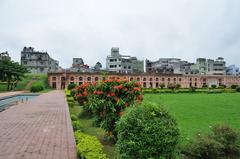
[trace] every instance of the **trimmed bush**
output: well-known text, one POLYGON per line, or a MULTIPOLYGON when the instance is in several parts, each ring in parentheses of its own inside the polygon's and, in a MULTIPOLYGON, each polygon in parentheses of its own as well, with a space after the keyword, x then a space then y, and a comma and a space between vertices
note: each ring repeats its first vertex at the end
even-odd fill
POLYGON ((212 132, 211 134, 201 136, 200 134, 197 135, 195 139, 188 144, 186 146, 183 150, 183 154, 185 154, 187 158, 200 159, 209 159, 230 158, 234 158, 239 157, 240 153, 240 133, 226 125, 218 125, 213 127, 212 132))
POLYGON ((179 130, 176 122, 174 118, 170 116, 168 112, 160 106, 148 103, 144 103, 138 107, 134 107, 130 109, 125 113, 117 124, 118 139, 116 144, 118 149, 120 153, 121 158, 170 158, 174 157, 176 150, 176 145, 178 144, 179 136, 179 130))
POLYGON ((239 85, 231 85, 231 89, 236 89, 238 86, 239 85))
POLYGON ((30 88, 30 92, 39 92, 45 89, 44 88, 42 85, 32 85, 30 88))
POLYGON ((240 92, 240 86, 235 89, 237 90, 235 91, 240 92))
POLYGON ((216 89, 217 87, 218 86, 214 84, 212 85, 211 86, 212 89, 216 89))
POLYGON ((94 136, 87 135, 79 131, 78 131, 76 132, 75 133, 75 137, 77 145, 77 153, 80 158, 85 159, 105 159, 107 158, 102 149, 103 147, 97 138, 94 136))
POLYGON ((68 90, 71 90, 73 89, 78 85, 74 83, 70 83, 67 87, 68 90))
POLYGON ((72 114, 71 116, 71 120, 74 121, 78 121, 78 117, 77 116, 72 114))
POLYGON ((82 130, 82 126, 80 122, 81 121, 72 121, 73 130, 76 131, 80 130, 81 132, 82 130))

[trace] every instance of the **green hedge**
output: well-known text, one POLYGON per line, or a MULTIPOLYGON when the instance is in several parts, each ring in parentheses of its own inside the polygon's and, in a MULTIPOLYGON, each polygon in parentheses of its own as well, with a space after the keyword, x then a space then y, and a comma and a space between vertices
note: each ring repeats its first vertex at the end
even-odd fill
POLYGON ((75 133, 75 137, 77 145, 77 153, 79 157, 79 158, 86 159, 105 159, 107 158, 103 151, 103 147, 99 141, 95 136, 91 136, 83 133, 80 131, 76 131, 75 133))
POLYGON ((32 85, 30 88, 30 92, 39 92, 43 90, 44 90, 44 89, 43 85, 38 84, 36 85, 32 85))
POLYGON ((183 148, 182 152, 187 158, 196 159, 222 159, 239 158, 240 154, 240 132, 226 125, 217 125, 212 128, 212 132, 206 135, 198 134, 195 139, 191 141, 183 148))
POLYGON ((72 121, 73 130, 76 131, 80 130, 81 132, 83 130, 82 126, 80 122, 81 121, 72 121))

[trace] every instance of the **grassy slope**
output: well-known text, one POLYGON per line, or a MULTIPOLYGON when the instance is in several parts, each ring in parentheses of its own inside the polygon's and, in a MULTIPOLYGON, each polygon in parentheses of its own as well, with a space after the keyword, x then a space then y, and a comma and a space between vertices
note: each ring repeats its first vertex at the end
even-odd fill
POLYGON ((201 132, 205 133, 209 131, 209 127, 215 124, 220 123, 225 123, 230 125, 236 128, 240 129, 240 93, 233 93, 235 94, 230 93, 226 94, 222 94, 160 94, 147 94, 144 96, 144 100, 162 104, 168 109, 171 114, 175 116, 179 125, 182 137, 183 142, 193 137, 197 132, 201 132))

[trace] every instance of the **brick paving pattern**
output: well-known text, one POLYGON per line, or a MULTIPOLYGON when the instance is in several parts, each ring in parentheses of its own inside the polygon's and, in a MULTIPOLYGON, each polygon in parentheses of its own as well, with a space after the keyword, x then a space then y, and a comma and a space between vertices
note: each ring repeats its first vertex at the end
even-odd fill
POLYGON ((28 102, 14 106, 0 113, 0 159, 76 159, 76 152, 74 136, 72 128, 71 121, 64 93, 63 91, 53 91, 36 97, 28 102))

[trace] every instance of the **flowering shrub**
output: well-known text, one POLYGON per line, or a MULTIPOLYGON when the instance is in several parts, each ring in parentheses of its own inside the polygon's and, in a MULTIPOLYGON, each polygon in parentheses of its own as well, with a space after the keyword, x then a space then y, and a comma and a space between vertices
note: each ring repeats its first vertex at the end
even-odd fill
POLYGON ((94 114, 96 119, 96 123, 98 123, 101 127, 107 131, 107 135, 111 137, 115 137, 116 135, 115 128, 115 124, 124 113, 124 109, 129 106, 134 104, 137 102, 141 102, 142 100, 141 84, 138 82, 131 82, 124 80, 108 80, 100 83, 93 83, 91 84, 85 83, 81 85, 77 88, 77 92, 76 97, 80 104, 84 104, 84 107, 86 107, 90 110, 92 110, 94 114))

